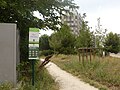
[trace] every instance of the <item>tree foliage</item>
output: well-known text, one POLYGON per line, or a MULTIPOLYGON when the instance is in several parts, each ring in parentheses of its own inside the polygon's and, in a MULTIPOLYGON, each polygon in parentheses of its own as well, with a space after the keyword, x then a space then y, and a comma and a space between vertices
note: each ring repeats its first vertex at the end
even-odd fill
POLYGON ((51 49, 49 45, 49 39, 48 41, 49 37, 49 36, 45 34, 46 35, 42 35, 39 40, 39 47, 41 51, 46 50, 47 50, 51 49))
POLYGON ((37 27, 42 28, 47 26, 48 27, 52 29, 55 29, 55 27, 59 22, 60 15, 57 14, 62 14, 63 11, 65 11, 65 7, 73 8, 76 7, 74 3, 71 2, 74 0, 28 0, 30 1, 24 0, 1 0, 0 3, 0 14, 1 14, 0 18, 0 22, 14 22, 18 24, 18 27, 20 23, 19 22, 23 20, 27 22, 25 23, 30 25, 30 23, 37 27), (34 17, 33 13, 34 11, 38 11, 39 13, 43 18, 44 19, 39 19, 35 17, 34 17))
POLYGON ((98 23, 98 24, 96 28, 95 35, 95 47, 99 47, 97 48, 103 47, 103 43, 104 43, 107 30, 108 29, 104 29, 100 27, 102 26, 100 23, 100 18, 97 19, 98 23))
POLYGON ((120 50, 120 39, 118 35, 116 33, 114 34, 111 32, 110 32, 105 39, 105 41, 104 46, 106 51, 109 52, 114 53, 118 53, 120 50))
POLYGON ((81 27, 79 36, 76 38, 76 48, 85 47, 94 47, 94 40, 93 42, 94 37, 93 32, 90 32, 90 28, 88 26, 86 21, 84 21, 84 19, 86 16, 86 14, 84 14, 83 17, 82 26, 81 27))
POLYGON ((73 2, 73 0, 0 0, 0 22, 3 23, 16 23, 18 28, 20 32, 20 49, 21 55, 20 53, 21 60, 25 61, 26 60, 28 59, 28 35, 29 27, 48 28, 49 28, 53 30, 57 30, 59 28, 55 27, 59 24, 60 20, 60 15, 66 10, 65 7, 74 8, 76 8, 76 6, 73 2), (38 11, 42 18, 43 19, 40 19, 36 18, 33 14, 34 11, 38 11))
POLYGON ((56 33, 53 33, 49 39, 49 44, 52 49, 54 49, 54 54, 58 52, 58 50, 61 46, 61 41, 60 36, 58 32, 54 32, 56 33))
POLYGON ((70 54, 74 53, 74 46, 75 38, 71 31, 70 27, 66 25, 63 25, 61 28, 60 33, 59 31, 61 38, 61 48, 59 50, 60 53, 65 54, 70 54))
POLYGON ((72 35, 71 30, 69 26, 65 25, 63 25, 60 30, 60 31, 57 32, 52 35, 49 41, 50 41, 50 45, 53 49, 54 47, 54 50, 60 53, 65 54, 70 54, 74 52, 74 44, 75 38, 73 34, 72 35))

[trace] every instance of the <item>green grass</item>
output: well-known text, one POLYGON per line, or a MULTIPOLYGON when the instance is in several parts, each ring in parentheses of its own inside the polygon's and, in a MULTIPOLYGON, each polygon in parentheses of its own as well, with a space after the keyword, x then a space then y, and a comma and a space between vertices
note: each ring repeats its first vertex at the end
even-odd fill
POLYGON ((49 74, 47 71, 48 70, 42 70, 39 74, 39 76, 35 77, 35 84, 34 88, 31 84, 31 82, 22 82, 22 84, 20 83, 21 84, 20 87, 16 87, 19 88, 16 90, 58 90, 59 89, 58 86, 53 79, 49 74))
POLYGON ((0 84, 0 90, 59 90, 59 88, 55 81, 53 79, 49 74, 47 70, 44 68, 41 70, 38 69, 38 63, 35 67, 35 83, 34 88, 31 84, 31 78, 30 80, 31 76, 31 69, 29 72, 29 77, 28 75, 25 77, 21 76, 21 80, 18 82, 16 87, 12 87, 14 86, 12 84, 7 82, 5 83, 0 84), (39 71, 41 72, 36 72, 39 71))
POLYGON ((5 82, 6 83, 1 83, 0 86, 0 90, 10 90, 14 87, 13 86, 11 83, 5 82))
POLYGON ((80 62, 79 63, 78 56, 76 55, 71 55, 67 56, 63 55, 59 55, 57 56, 53 58, 52 57, 53 62, 57 64, 58 66, 67 71, 75 75, 80 78, 81 78, 85 81, 97 87, 101 90, 105 90, 109 89, 114 90, 120 90, 120 59, 116 58, 109 57, 101 58, 99 59, 98 57, 91 61, 92 62, 86 61, 85 60, 84 64, 80 62))

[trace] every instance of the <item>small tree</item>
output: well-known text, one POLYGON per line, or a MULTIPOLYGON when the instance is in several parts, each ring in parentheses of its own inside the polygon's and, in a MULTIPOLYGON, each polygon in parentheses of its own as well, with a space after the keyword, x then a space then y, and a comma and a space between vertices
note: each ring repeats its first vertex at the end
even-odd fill
MULTIPOLYGON (((87 21, 83 21, 85 20, 82 21, 82 27, 81 27, 79 36, 76 38, 76 46, 77 48, 82 47, 93 47, 93 36, 94 38, 93 32, 90 32, 90 29, 87 24, 87 21)), ((86 15, 85 13, 83 16, 83 18, 84 20, 86 16, 86 15)))
POLYGON ((55 53, 56 51, 63 54, 69 54, 73 53, 74 43, 75 39, 73 34, 72 34, 69 26, 65 25, 63 25, 60 30, 61 31, 56 32, 53 34, 51 36, 49 40, 51 48, 55 49, 54 50, 55 53))
POLYGON ((54 53, 55 55, 56 51, 58 51, 58 50, 61 46, 61 44, 60 35, 56 32, 52 34, 49 39, 49 43, 50 47, 54 49, 54 53))
POLYGON ((100 23, 100 18, 97 19, 98 23, 95 33, 95 47, 99 47, 97 48, 102 47, 103 47, 103 43, 104 43, 107 30, 108 29, 104 29, 100 27, 102 26, 100 23))
POLYGON ((59 50, 60 53, 65 54, 70 54, 74 53, 74 46, 75 38, 71 31, 70 27, 65 24, 66 25, 63 25, 58 33, 59 33, 61 41, 61 48, 59 50))
POLYGON ((118 35, 115 33, 114 35, 111 31, 107 36, 105 40, 104 46, 106 51, 109 52, 114 53, 118 53, 120 50, 120 39, 118 35))
POLYGON ((50 49, 49 40, 48 41, 49 37, 49 36, 45 34, 46 35, 42 35, 39 40, 39 44, 40 50, 49 50, 50 49))

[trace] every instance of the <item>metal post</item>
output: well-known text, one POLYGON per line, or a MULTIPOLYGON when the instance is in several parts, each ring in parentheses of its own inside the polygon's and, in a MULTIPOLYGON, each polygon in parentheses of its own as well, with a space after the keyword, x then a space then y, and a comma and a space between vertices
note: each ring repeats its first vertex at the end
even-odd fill
POLYGON ((34 59, 32 59, 32 84, 34 87, 34 59))
POLYGON ((88 49, 86 47, 86 59, 88 62, 88 49))
POLYGON ((93 53, 93 58, 95 61, 95 56, 96 48, 94 48, 92 49, 93 53))
POLYGON ((83 55, 83 65, 84 63, 84 49, 82 49, 83 55))
POLYGON ((91 48, 90 50, 90 63, 91 61, 91 48))
POLYGON ((80 61, 80 52, 78 50, 79 59, 79 63, 80 61))

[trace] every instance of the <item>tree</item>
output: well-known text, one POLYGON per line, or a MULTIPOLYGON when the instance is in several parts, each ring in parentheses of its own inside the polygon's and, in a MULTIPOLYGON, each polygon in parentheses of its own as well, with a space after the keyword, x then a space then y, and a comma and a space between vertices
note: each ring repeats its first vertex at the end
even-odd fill
POLYGON ((77 8, 75 4, 72 1, 74 0, 0 0, 0 22, 5 23, 16 23, 17 25, 17 27, 20 32, 20 57, 21 61, 25 61, 28 60, 28 35, 29 27, 46 28, 44 27, 49 28, 53 30, 57 30, 59 28, 55 27, 60 23, 60 15, 64 13, 62 12, 66 10, 65 7, 73 8, 77 8), (36 18, 33 14, 34 11, 38 11, 42 18, 43 19, 40 19, 36 18))
POLYGON ((42 35, 39 40, 39 47, 41 51, 46 50, 47 50, 51 49, 49 45, 49 39, 48 41, 49 37, 49 36, 45 34, 46 35, 42 35))
POLYGON ((106 51, 109 52, 114 53, 118 53, 120 50, 120 39, 118 35, 116 33, 114 34, 111 32, 110 32, 105 39, 105 41, 104 46, 106 51))
POLYGON ((81 27, 79 36, 76 38, 76 48, 85 47, 93 47, 94 46, 93 43, 93 32, 90 32, 90 28, 88 26, 86 21, 84 21, 84 20, 86 16, 86 14, 84 14, 83 17, 82 26, 81 27))
POLYGON ((58 32, 56 32, 52 34, 49 39, 49 43, 50 47, 54 49, 54 54, 56 54, 56 53, 61 46, 61 41, 60 36, 58 32))
POLYGON ((54 50, 62 54, 72 54, 74 51, 74 44, 75 38, 73 34, 72 34, 69 26, 65 25, 63 25, 60 30, 60 31, 57 32, 52 35, 49 41, 50 41, 50 45, 53 49, 54 47, 54 50))
POLYGON ((61 38, 60 37, 61 41, 61 48, 59 50, 60 53, 65 54, 73 54, 74 52, 74 47, 75 37, 72 33, 70 27, 68 25, 64 24, 61 28, 59 32, 57 33, 59 33, 61 38))
POLYGON ((95 47, 99 47, 97 48, 102 47, 103 47, 103 43, 104 43, 107 30, 108 29, 104 29, 100 27, 102 26, 100 23, 100 18, 97 19, 98 23, 95 33, 95 47))

